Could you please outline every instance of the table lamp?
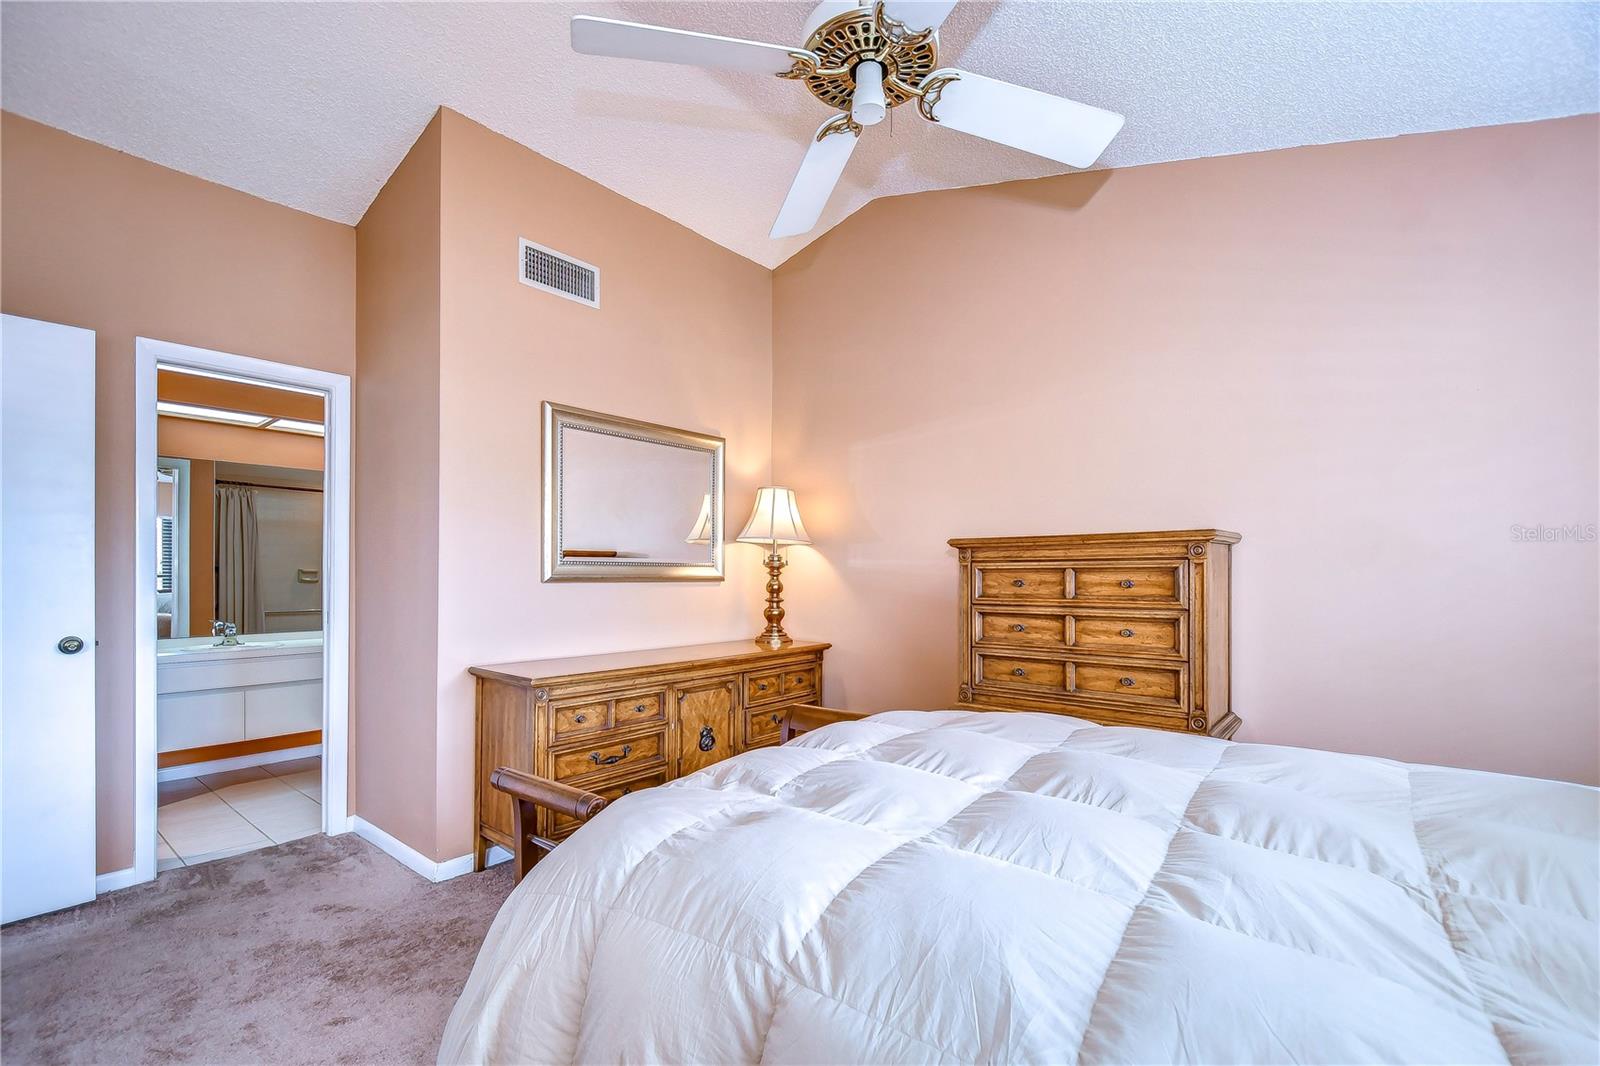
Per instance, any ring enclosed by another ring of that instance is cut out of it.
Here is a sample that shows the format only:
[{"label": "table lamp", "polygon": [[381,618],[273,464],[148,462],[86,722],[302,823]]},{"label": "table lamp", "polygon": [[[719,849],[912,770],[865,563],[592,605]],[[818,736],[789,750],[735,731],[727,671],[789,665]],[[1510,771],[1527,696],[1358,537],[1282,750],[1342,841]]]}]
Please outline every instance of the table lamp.
[{"label": "table lamp", "polygon": [[756,644],[775,649],[793,642],[780,624],[783,617],[781,573],[786,561],[779,551],[780,547],[796,544],[810,544],[811,540],[802,524],[794,492],[786,487],[767,486],[759,488],[751,517],[737,541],[767,546],[766,566],[768,571],[766,617],[767,627],[756,639]]}]

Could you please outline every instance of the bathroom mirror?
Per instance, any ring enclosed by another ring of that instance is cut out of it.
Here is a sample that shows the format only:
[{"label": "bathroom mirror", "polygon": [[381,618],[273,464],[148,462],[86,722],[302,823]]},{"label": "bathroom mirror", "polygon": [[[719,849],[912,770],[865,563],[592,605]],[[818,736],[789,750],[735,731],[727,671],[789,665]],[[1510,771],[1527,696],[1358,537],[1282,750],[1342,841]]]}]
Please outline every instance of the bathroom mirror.
[{"label": "bathroom mirror", "polygon": [[158,640],[211,636],[214,618],[231,623],[239,635],[319,632],[322,624],[323,471],[165,456],[157,464],[158,502],[156,625]]},{"label": "bathroom mirror", "polygon": [[246,637],[319,635],[323,626],[325,407],[322,395],[198,373],[158,364],[156,388],[156,616],[153,621],[162,652]]},{"label": "bathroom mirror", "polygon": [[722,438],[547,402],[543,404],[544,480],[544,581],[722,580],[723,574],[723,480],[724,442]]}]

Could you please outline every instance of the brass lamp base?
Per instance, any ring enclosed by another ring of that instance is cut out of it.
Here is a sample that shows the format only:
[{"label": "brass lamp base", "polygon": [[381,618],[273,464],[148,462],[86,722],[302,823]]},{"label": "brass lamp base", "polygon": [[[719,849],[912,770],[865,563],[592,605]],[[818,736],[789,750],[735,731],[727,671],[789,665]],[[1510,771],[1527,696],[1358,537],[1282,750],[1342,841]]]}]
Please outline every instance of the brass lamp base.
[{"label": "brass lamp base", "polygon": [[767,585],[767,605],[763,613],[767,623],[766,629],[754,639],[756,644],[776,650],[792,643],[792,638],[786,633],[781,624],[785,611],[782,605],[782,594],[781,571],[787,562],[774,550],[765,557],[769,578]]}]

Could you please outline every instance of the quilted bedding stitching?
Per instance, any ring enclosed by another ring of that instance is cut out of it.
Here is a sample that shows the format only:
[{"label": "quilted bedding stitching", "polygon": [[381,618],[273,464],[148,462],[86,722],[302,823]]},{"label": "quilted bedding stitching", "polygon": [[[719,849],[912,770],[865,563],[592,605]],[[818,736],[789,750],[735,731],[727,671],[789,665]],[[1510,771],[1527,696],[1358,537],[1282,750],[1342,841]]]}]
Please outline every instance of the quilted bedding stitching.
[{"label": "quilted bedding stitching", "polygon": [[1511,1050],[1501,1026],[1492,1016],[1484,991],[1473,977],[1470,969],[1464,965],[1456,933],[1452,926],[1450,914],[1435,874],[1436,864],[1429,859],[1428,850],[1423,845],[1417,827],[1415,785],[1413,776],[1408,767],[1406,774],[1408,797],[1408,807],[1411,812],[1411,825],[1418,849],[1428,874],[1429,884],[1437,910],[1437,918],[1448,946],[1462,964],[1462,971],[1476,994],[1484,1017],[1488,1019],[1493,1036],[1499,1042],[1508,1062],[1512,1060]]},{"label": "quilted bedding stitching", "polygon": [[[1147,884],[1145,895],[1131,911],[1119,937],[1117,946],[1102,972],[1089,1006],[1089,1022],[1084,1028],[1082,1038],[1070,1061],[1077,1061],[1081,1058],[1084,1044],[1092,1028],[1096,1008],[1105,989],[1106,979],[1122,951],[1127,938],[1128,931],[1139,911],[1150,897],[1155,881],[1154,875]],[[1184,820],[1180,818],[1169,835],[1158,871],[1166,867],[1174,843],[1184,830]],[[1184,807],[1185,818],[1196,796],[1215,768],[1214,762],[1212,768],[1196,782]],[[1218,749],[1217,758],[1219,763],[1224,749]]]}]

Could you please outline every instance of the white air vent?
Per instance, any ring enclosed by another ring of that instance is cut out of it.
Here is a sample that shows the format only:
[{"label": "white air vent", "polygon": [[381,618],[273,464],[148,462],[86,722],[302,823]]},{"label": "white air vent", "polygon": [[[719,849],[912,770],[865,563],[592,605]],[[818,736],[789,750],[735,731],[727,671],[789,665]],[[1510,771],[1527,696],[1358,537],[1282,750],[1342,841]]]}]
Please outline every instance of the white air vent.
[{"label": "white air vent", "polygon": [[598,268],[524,239],[520,239],[519,278],[525,284],[592,307],[599,307],[600,279]]}]

